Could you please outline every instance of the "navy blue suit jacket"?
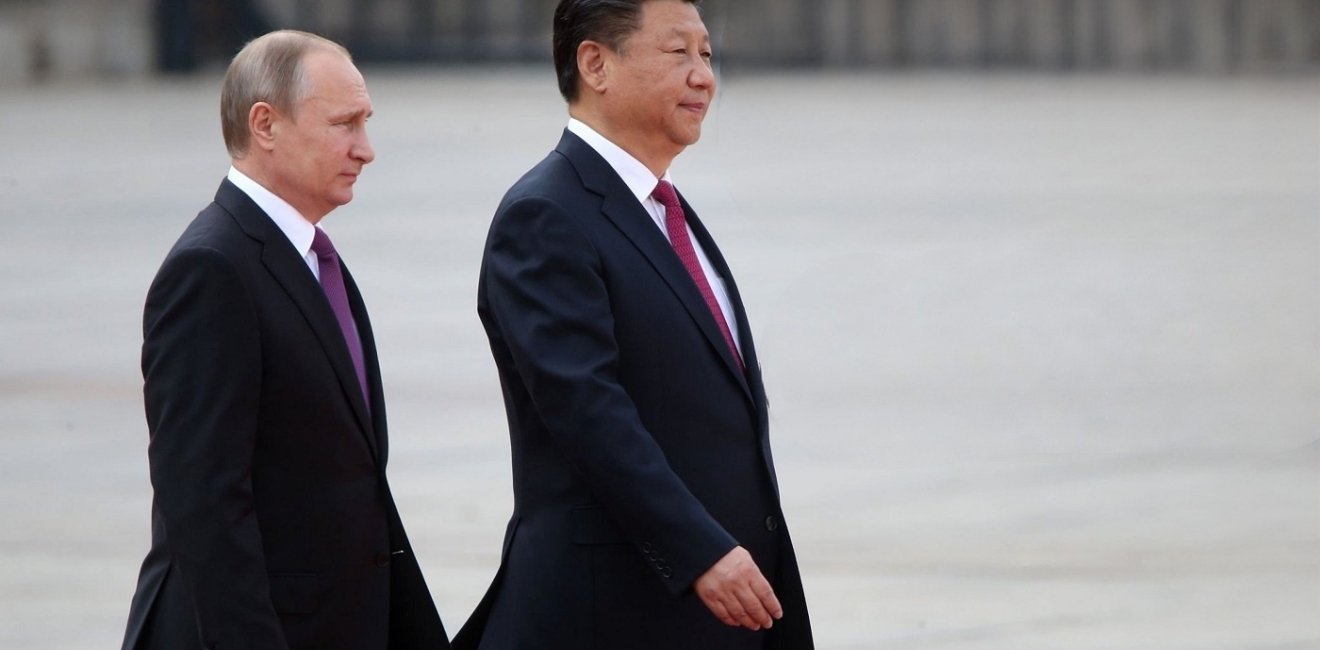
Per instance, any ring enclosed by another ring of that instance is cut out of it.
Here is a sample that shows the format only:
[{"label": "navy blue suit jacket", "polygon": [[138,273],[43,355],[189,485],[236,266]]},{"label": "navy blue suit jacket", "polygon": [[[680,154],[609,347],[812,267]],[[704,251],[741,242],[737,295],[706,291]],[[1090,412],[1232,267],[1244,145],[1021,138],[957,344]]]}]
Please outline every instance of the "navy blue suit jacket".
[{"label": "navy blue suit jacket", "polygon": [[363,301],[346,267],[342,270],[364,350],[371,405],[363,397],[345,341],[325,294],[290,241],[253,201],[227,180],[170,251],[149,290],[145,306],[142,360],[153,500],[151,548],[144,561],[129,616],[123,649],[285,649],[444,648],[449,643],[403,528],[385,476],[388,447],[384,401],[373,334]]},{"label": "navy blue suit jacket", "polygon": [[[718,248],[689,205],[684,204],[692,230],[727,288],[741,340],[746,373],[739,369],[699,291],[661,231],[606,161],[577,136],[566,131],[556,150],[512,187],[497,210],[488,237],[479,281],[478,308],[500,376],[511,436],[515,509],[507,531],[500,571],[473,617],[455,639],[455,647],[497,649],[664,648],[811,648],[811,633],[796,560],[780,506],[769,440],[766,399],[754,343],[736,284]],[[770,634],[728,627],[717,621],[692,590],[694,580],[738,544],[748,549],[772,583],[786,610]]]}]

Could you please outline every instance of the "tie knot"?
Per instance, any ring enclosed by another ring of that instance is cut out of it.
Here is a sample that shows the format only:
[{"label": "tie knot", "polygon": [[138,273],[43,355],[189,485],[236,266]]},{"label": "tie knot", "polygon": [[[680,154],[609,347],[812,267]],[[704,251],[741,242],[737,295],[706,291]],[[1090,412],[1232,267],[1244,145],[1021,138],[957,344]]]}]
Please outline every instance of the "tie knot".
[{"label": "tie knot", "polygon": [[660,203],[668,209],[682,208],[681,207],[675,188],[670,182],[662,180],[657,185],[652,194]]},{"label": "tie knot", "polygon": [[315,233],[311,248],[313,252],[315,252],[319,258],[328,258],[333,256],[337,256],[337,251],[328,236],[320,227],[315,228]]}]

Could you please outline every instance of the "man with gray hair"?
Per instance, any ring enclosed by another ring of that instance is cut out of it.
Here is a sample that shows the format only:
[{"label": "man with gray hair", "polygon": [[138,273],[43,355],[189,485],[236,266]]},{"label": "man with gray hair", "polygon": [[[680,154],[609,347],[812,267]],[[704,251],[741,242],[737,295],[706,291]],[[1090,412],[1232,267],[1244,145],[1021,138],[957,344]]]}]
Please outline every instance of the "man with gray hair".
[{"label": "man with gray hair", "polygon": [[373,109],[362,77],[341,45],[307,33],[281,30],[256,39],[235,56],[224,82],[221,101],[223,135],[233,163],[214,200],[189,225],[165,259],[146,297],[142,359],[153,501],[151,549],[145,558],[130,611],[123,649],[447,649],[449,642],[403,528],[385,474],[388,447],[382,386],[371,326],[358,288],[320,224],[323,216],[352,199],[355,180],[375,156],[364,129]]}]

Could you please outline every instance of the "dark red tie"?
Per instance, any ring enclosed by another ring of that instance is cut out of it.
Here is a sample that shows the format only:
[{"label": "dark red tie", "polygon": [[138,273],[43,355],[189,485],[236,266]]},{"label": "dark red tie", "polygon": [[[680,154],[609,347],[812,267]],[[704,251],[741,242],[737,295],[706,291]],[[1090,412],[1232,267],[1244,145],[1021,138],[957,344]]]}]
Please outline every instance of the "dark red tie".
[{"label": "dark red tie", "polygon": [[316,228],[312,249],[317,255],[321,286],[337,319],[348,348],[364,398],[370,409],[371,402],[367,387],[362,347],[357,327],[350,308],[338,254],[331,241],[321,228]]},{"label": "dark red tie", "polygon": [[699,290],[714,318],[740,370],[744,368],[741,356],[734,342],[730,329],[720,306],[702,269],[696,252],[691,241],[685,215],[675,190],[671,183],[661,180],[651,195],[664,206],[666,211],[666,228],[671,245]]}]

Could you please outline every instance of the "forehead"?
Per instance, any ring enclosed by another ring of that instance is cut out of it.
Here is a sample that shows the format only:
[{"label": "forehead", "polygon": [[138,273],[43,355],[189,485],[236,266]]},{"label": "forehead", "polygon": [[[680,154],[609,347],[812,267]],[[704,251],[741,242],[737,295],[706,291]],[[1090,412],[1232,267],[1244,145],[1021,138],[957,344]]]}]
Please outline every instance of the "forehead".
[{"label": "forehead", "polygon": [[678,36],[685,37],[693,36],[707,40],[709,36],[696,5],[682,0],[651,0],[643,3],[642,7],[640,25],[638,32],[657,38]]},{"label": "forehead", "polygon": [[338,52],[326,50],[310,52],[303,61],[309,91],[307,99],[335,103],[369,102],[364,79],[351,61]]}]

